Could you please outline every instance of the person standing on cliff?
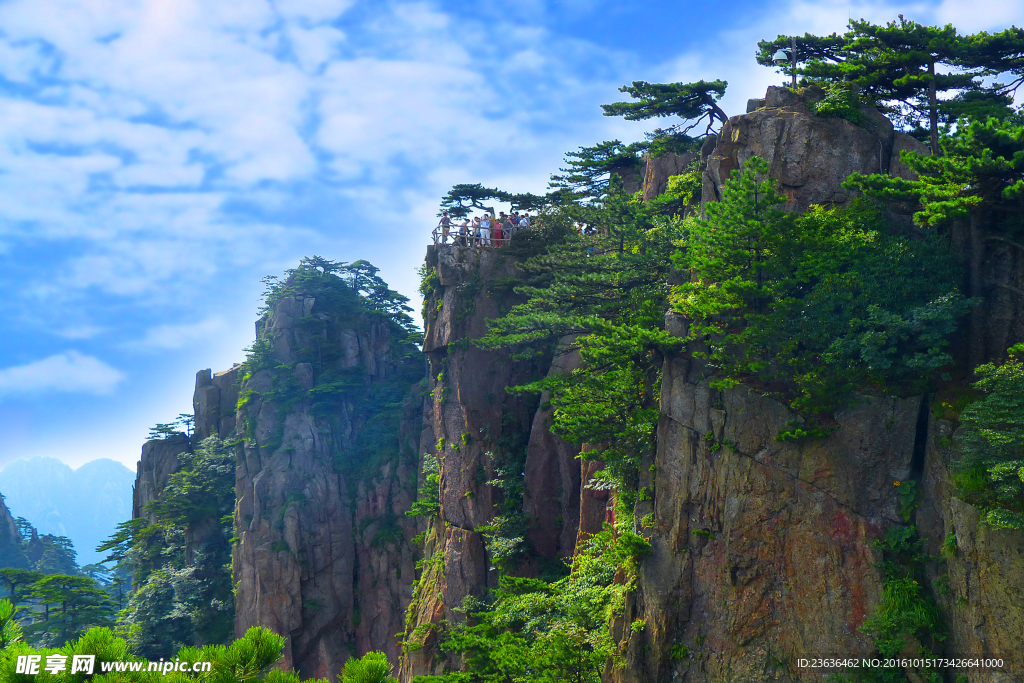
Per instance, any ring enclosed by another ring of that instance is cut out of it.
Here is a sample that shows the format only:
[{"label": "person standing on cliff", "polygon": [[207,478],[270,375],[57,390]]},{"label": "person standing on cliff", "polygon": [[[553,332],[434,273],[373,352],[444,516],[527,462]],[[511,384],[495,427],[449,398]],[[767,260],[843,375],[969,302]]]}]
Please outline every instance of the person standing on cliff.
[{"label": "person standing on cliff", "polygon": [[512,217],[508,216],[505,220],[503,227],[503,235],[506,245],[509,243],[512,237],[515,230],[515,224]]},{"label": "person standing on cliff", "polygon": [[492,223],[490,214],[485,214],[482,219],[480,225],[480,238],[481,246],[487,247],[491,247],[491,225]]},{"label": "person standing on cliff", "polygon": [[473,218],[471,239],[470,241],[472,246],[479,246],[481,231],[481,220],[479,216]]},{"label": "person standing on cliff", "polygon": [[441,218],[437,227],[441,228],[442,239],[441,244],[447,244],[451,224],[451,220],[447,211],[443,211]]},{"label": "person standing on cliff", "polygon": [[470,228],[469,218],[464,217],[459,227],[459,241],[462,247],[469,246],[468,235]]}]

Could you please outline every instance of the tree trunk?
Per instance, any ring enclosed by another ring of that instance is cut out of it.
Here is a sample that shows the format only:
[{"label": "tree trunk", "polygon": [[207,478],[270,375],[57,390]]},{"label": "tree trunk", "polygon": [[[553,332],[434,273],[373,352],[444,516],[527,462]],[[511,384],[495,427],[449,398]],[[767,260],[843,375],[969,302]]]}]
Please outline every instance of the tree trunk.
[{"label": "tree trunk", "polygon": [[937,87],[935,69],[935,62],[930,62],[929,67],[930,80],[929,103],[930,135],[931,154],[937,157],[940,153],[938,139],[938,129],[937,131],[938,122]]},{"label": "tree trunk", "polygon": [[[979,211],[971,211],[968,241],[968,277],[969,297],[982,299],[984,293],[983,288],[983,275],[982,270],[984,251],[984,242]],[[973,307],[970,314],[968,359],[970,371],[985,361],[985,307],[983,303]]]}]

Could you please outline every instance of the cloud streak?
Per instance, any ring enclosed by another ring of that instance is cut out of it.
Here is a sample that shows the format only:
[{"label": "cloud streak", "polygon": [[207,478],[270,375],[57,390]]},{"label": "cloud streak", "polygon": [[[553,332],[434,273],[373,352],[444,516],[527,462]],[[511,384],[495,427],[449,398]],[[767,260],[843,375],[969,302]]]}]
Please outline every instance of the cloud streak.
[{"label": "cloud streak", "polygon": [[70,350],[28,364],[0,369],[0,395],[37,394],[57,392],[65,393],[110,394],[126,378],[123,373],[92,356],[86,355],[74,350]]}]

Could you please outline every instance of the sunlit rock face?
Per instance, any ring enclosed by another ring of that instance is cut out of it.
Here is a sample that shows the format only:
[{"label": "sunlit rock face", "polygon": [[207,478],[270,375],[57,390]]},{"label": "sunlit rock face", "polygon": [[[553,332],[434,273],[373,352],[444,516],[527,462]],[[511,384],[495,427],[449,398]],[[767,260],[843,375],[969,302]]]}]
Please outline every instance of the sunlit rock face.
[{"label": "sunlit rock face", "polygon": [[[422,366],[395,347],[387,324],[364,315],[349,316],[300,294],[280,300],[258,324],[258,334],[271,342],[274,361],[240,379],[237,415],[232,418],[242,442],[238,447],[236,529],[233,569],[236,586],[236,634],[241,635],[252,626],[267,627],[286,638],[282,668],[296,668],[304,677],[333,678],[350,656],[382,649],[396,662],[400,652],[395,634],[402,630],[414,568],[412,537],[416,533],[414,520],[403,514],[415,498],[422,401],[409,379],[409,363],[418,381]],[[196,405],[222,406],[210,411],[209,426],[229,424],[222,399],[209,396],[217,385],[217,375],[209,385],[197,388]],[[323,378],[332,372],[347,384],[324,398]],[[382,399],[383,392],[396,393],[400,409]],[[329,357],[309,350],[318,344],[331,351]],[[377,449],[365,445],[374,438]]]}]

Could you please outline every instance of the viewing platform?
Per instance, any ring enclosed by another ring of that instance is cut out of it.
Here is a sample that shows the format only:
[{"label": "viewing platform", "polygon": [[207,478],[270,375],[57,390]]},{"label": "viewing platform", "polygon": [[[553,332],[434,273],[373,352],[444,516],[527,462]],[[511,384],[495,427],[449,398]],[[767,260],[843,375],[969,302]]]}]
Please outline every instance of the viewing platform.
[{"label": "viewing platform", "polygon": [[500,248],[511,243],[513,237],[521,231],[532,229],[536,225],[532,222],[527,226],[504,226],[500,228],[485,228],[475,225],[438,224],[431,233],[434,245],[442,245],[447,244],[469,248]]}]

